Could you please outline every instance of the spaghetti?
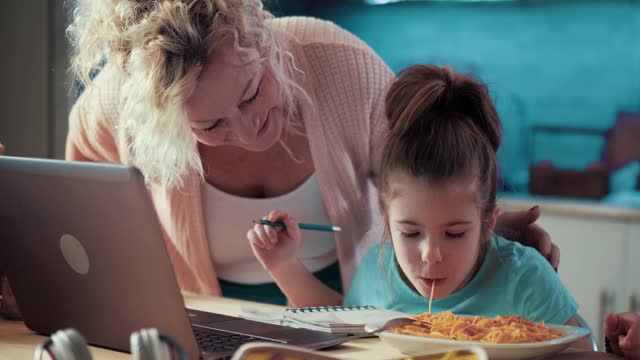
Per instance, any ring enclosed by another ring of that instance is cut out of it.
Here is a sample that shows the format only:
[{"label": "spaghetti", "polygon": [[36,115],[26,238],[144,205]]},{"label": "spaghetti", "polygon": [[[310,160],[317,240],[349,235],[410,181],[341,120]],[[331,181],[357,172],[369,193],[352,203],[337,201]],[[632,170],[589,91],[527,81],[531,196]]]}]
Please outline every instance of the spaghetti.
[{"label": "spaghetti", "polygon": [[415,356],[410,357],[401,359],[402,360],[478,360],[479,356],[473,352],[468,350],[451,350],[444,353],[432,354],[427,355]]},{"label": "spaghetti", "polygon": [[555,339],[563,336],[562,332],[541,324],[537,324],[530,320],[526,320],[517,315],[497,316],[493,319],[482,316],[468,317],[455,316],[452,312],[448,311],[435,315],[427,313],[412,316],[415,322],[391,329],[393,333],[466,341],[472,341],[484,343],[506,344],[540,342]]},{"label": "spaghetti", "polygon": [[432,312],[432,303],[434,294],[435,284],[436,280],[433,280],[431,290],[429,301],[428,313],[431,314]]}]

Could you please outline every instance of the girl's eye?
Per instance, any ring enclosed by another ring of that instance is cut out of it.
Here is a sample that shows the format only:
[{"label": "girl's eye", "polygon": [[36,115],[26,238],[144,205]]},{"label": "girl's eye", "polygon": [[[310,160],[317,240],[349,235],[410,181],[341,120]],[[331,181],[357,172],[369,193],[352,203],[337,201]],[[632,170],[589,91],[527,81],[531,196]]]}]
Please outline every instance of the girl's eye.
[{"label": "girl's eye", "polygon": [[462,238],[465,234],[465,232],[454,233],[452,232],[446,232],[445,235],[449,238]]},{"label": "girl's eye", "polygon": [[210,132],[214,130],[220,126],[222,122],[222,119],[218,119],[218,120],[214,122],[211,126],[203,129],[202,130],[206,132]]},{"label": "girl's eye", "polygon": [[242,106],[248,105],[249,104],[256,100],[260,94],[261,90],[261,85],[264,78],[262,79],[261,79],[257,87],[255,94],[250,98],[244,101],[241,105]]},{"label": "girl's eye", "polygon": [[419,236],[420,234],[420,232],[401,232],[401,236],[404,238],[414,238]]}]

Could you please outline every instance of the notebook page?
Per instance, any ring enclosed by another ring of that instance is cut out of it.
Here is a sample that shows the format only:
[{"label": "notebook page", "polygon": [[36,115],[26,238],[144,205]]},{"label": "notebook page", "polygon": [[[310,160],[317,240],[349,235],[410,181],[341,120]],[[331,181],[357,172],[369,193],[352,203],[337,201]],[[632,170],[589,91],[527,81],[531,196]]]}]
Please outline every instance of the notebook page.
[{"label": "notebook page", "polygon": [[378,309],[356,309],[352,310],[340,310],[328,311],[306,312],[299,312],[295,313],[289,312],[285,313],[287,320],[296,321],[330,327],[340,327],[341,325],[362,326],[369,323],[376,322],[383,322],[395,318],[408,316],[408,314],[392,310]]}]

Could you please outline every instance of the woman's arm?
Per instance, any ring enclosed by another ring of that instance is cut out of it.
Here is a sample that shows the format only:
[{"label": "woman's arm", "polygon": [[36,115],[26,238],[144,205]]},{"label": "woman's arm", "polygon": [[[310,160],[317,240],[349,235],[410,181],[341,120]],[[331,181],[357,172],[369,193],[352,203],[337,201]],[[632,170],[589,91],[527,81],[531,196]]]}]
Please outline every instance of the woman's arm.
[{"label": "woman's arm", "polygon": [[376,54],[371,54],[373,72],[367,76],[371,78],[369,83],[378,85],[370,90],[374,97],[370,99],[372,108],[369,122],[369,169],[370,177],[374,185],[377,186],[377,178],[379,170],[379,165],[382,160],[383,150],[383,145],[386,141],[386,137],[388,130],[388,121],[385,112],[385,100],[387,91],[390,85],[396,80],[396,76],[386,64]]},{"label": "woman's arm", "polygon": [[126,150],[125,145],[118,142],[118,132],[120,113],[120,93],[124,80],[125,75],[114,66],[107,64],[99,73],[91,84],[87,86],[74,103],[69,115],[65,154],[67,160],[120,164],[127,161],[120,156],[125,156]]},{"label": "woman's arm", "polygon": [[69,116],[69,129],[67,135],[65,154],[66,160],[77,161],[85,161],[111,163],[121,163],[119,152],[116,143],[116,136],[111,125],[112,118],[118,114],[111,114],[104,111],[99,96],[102,95],[97,89],[89,88],[80,97],[73,106]]}]

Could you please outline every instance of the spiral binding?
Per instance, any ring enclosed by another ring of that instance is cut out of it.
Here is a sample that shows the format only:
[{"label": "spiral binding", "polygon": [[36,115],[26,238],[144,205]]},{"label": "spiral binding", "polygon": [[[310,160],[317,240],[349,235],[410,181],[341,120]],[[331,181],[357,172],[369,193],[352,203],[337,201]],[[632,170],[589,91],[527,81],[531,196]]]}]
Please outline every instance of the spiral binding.
[{"label": "spiral binding", "polygon": [[295,313],[304,313],[325,312],[349,311],[368,310],[376,309],[376,306],[366,305],[361,306],[355,305],[352,306],[326,306],[308,307],[292,308],[288,308],[284,311]]}]

